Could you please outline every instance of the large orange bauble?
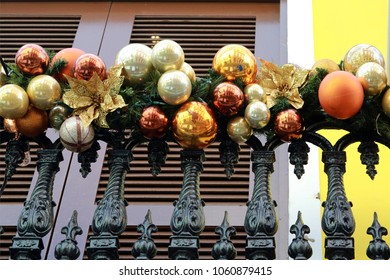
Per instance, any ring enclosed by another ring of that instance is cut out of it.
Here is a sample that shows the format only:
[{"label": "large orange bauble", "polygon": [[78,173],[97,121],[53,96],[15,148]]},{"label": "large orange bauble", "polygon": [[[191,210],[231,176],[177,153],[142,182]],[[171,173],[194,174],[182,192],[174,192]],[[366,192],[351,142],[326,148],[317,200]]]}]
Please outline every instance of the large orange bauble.
[{"label": "large orange bauble", "polygon": [[66,81],[65,75],[72,77],[73,77],[74,69],[76,60],[82,55],[86,52],[77,48],[65,48],[57,53],[53,58],[51,64],[52,66],[58,59],[63,59],[67,62],[66,66],[62,69],[58,75],[55,75],[55,78],[60,81]]},{"label": "large orange bauble", "polygon": [[345,71],[334,71],[326,76],[321,82],[318,93],[319,102],[326,113],[331,116],[338,119],[348,119],[355,115],[362,107],[364,99],[364,91],[362,86],[357,77],[355,77],[352,73]]},{"label": "large orange bauble", "polygon": [[24,135],[31,138],[36,137],[44,133],[48,127],[48,115],[46,111],[38,109],[33,106],[30,106],[27,112],[23,117],[15,119],[15,123],[18,131]]}]

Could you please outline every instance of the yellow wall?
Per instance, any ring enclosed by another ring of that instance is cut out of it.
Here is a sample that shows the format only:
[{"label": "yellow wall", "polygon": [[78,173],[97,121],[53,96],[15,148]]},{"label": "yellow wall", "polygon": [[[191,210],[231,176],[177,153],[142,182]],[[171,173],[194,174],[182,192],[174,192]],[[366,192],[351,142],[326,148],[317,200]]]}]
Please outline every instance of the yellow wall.
[{"label": "yellow wall", "polygon": [[[356,44],[367,43],[376,46],[385,56],[390,55],[386,53],[388,31],[388,0],[313,0],[313,12],[315,59],[330,58],[337,62],[341,61],[348,50]],[[366,234],[366,230],[372,223],[374,210],[378,213],[379,223],[390,231],[390,149],[380,144],[380,162],[377,168],[378,174],[373,182],[365,172],[365,166],[360,163],[360,155],[357,151],[358,144],[353,144],[347,150],[347,169],[344,179],[347,197],[353,204],[352,210],[356,221],[356,230],[353,236],[355,240],[355,259],[368,259],[365,252],[372,237]],[[327,131],[322,133],[334,143],[342,135],[343,131]],[[321,200],[325,200],[326,196],[327,180],[325,173],[321,172]],[[384,240],[390,245],[390,237],[385,235]],[[323,171],[323,166],[321,162],[321,171]]]}]

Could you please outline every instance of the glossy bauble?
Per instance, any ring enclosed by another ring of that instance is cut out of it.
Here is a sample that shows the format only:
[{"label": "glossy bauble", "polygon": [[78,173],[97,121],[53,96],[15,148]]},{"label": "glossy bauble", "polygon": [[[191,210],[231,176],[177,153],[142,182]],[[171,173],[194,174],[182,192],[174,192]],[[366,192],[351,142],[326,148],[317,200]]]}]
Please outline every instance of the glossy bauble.
[{"label": "glossy bauble", "polygon": [[141,116],[139,123],[141,133],[145,138],[150,139],[155,139],[162,138],[166,133],[168,126],[168,119],[162,109],[157,106],[149,106],[144,109]]},{"label": "glossy bauble", "polygon": [[61,94],[62,90],[60,85],[58,81],[52,77],[48,75],[39,75],[33,78],[29,83],[27,89],[27,93],[29,97],[30,103],[39,109],[44,110],[48,110],[54,107],[61,98]]},{"label": "glossy bauble", "polygon": [[386,70],[380,65],[374,62],[368,62],[359,67],[356,73],[356,76],[362,84],[365,94],[369,96],[375,96],[381,93],[385,88],[387,84],[387,79]]},{"label": "glossy bauble", "polygon": [[381,52],[374,46],[367,44],[358,44],[351,48],[347,53],[344,58],[343,62],[344,70],[355,74],[358,68],[365,63],[370,62],[375,62],[385,68],[385,61],[383,56]]},{"label": "glossy bauble", "polygon": [[15,56],[15,63],[19,70],[25,74],[33,76],[36,75],[43,74],[46,70],[48,66],[49,62],[49,56],[45,50],[39,45],[35,44],[26,44],[20,48],[17,52]]},{"label": "glossy bauble", "polygon": [[274,129],[275,132],[283,141],[288,142],[294,139],[298,139],[302,137],[302,133],[304,129],[303,121],[297,110],[293,109],[288,109],[278,113],[275,118]]},{"label": "glossy bauble", "polygon": [[195,101],[191,101],[182,105],[175,115],[172,122],[172,131],[177,142],[185,149],[194,149],[196,150],[203,149],[213,143],[217,135],[217,130],[218,128],[216,120],[212,111],[205,103]]},{"label": "glossy bauble", "polygon": [[29,98],[27,94],[23,88],[17,85],[13,84],[6,84],[0,88],[0,116],[4,118],[14,119],[22,117],[26,114],[29,107]]},{"label": "glossy bauble", "polygon": [[245,119],[246,118],[239,116],[237,116],[229,120],[227,127],[227,132],[230,138],[237,143],[242,143],[246,141],[252,136],[253,132],[253,130]]},{"label": "glossy bauble", "polygon": [[150,74],[153,69],[152,58],[152,49],[146,45],[137,43],[132,43],[122,48],[117,54],[115,60],[115,65],[123,65],[123,68],[122,72],[128,85],[132,86],[142,84],[146,81]]},{"label": "glossy bauble", "polygon": [[54,65],[53,64],[61,59],[65,61],[66,63],[65,67],[62,68],[59,73],[56,73],[53,77],[59,81],[64,82],[68,81],[67,80],[65,76],[66,75],[72,77],[74,76],[74,72],[75,64],[77,60],[81,55],[85,54],[85,51],[82,50],[77,48],[65,48],[58,52],[53,58],[50,65]]},{"label": "glossy bauble", "polygon": [[345,71],[334,71],[326,76],[321,82],[318,92],[318,97],[320,104],[326,113],[331,116],[338,119],[346,119],[350,118],[359,112],[363,104],[364,98],[364,91],[359,79],[349,72]]},{"label": "glossy bauble", "polygon": [[159,78],[158,85],[158,93],[162,100],[168,104],[173,105],[178,105],[183,103],[187,101],[191,94],[192,85],[190,80],[186,74],[179,70],[171,70],[166,72]]},{"label": "glossy bauble", "polygon": [[74,77],[80,80],[86,80],[86,81],[90,80],[93,75],[93,72],[97,74],[102,81],[106,78],[106,67],[104,62],[101,58],[96,55],[88,53],[87,53],[82,55],[75,61]]},{"label": "glossy bauble", "polygon": [[269,109],[265,103],[260,101],[254,101],[247,105],[247,106],[245,110],[245,118],[248,123],[251,127],[256,129],[260,129],[266,126],[270,120],[271,114]]},{"label": "glossy bauble", "polygon": [[234,84],[230,82],[225,82],[220,84],[214,89],[214,93],[213,104],[220,113],[225,116],[232,116],[237,114],[244,104],[244,95],[240,88]]},{"label": "glossy bauble", "polygon": [[181,67],[185,59],[184,52],[181,46],[176,42],[172,40],[167,40],[167,39],[158,42],[152,49],[152,61],[153,65],[159,72],[163,73],[170,70],[179,70]]}]

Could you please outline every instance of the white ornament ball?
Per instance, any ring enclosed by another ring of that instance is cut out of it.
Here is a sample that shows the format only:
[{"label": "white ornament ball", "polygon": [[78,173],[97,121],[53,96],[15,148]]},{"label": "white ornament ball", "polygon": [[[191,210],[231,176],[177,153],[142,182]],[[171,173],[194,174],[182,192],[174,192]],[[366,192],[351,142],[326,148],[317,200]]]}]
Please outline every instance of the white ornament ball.
[{"label": "white ornament ball", "polygon": [[65,120],[62,124],[59,131],[60,140],[65,148],[73,152],[82,152],[88,150],[92,145],[94,141],[94,136],[95,136],[93,127],[90,125],[86,127],[83,124],[81,120],[78,116],[74,116]]}]

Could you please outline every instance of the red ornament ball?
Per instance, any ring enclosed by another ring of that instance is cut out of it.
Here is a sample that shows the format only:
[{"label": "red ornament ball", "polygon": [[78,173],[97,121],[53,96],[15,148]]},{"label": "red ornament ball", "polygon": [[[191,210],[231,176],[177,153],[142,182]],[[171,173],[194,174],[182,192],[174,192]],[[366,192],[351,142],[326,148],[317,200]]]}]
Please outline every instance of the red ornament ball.
[{"label": "red ornament ball", "polygon": [[232,116],[237,114],[242,107],[244,103],[244,95],[240,88],[234,84],[230,82],[223,82],[216,87],[214,91],[214,99],[213,104],[222,115],[227,116]]},{"label": "red ornament ball", "polygon": [[157,106],[150,106],[145,108],[141,116],[139,123],[141,132],[144,137],[148,139],[155,139],[162,138],[166,133],[168,126],[168,119],[162,109]]},{"label": "red ornament ball", "polygon": [[331,116],[338,119],[347,119],[353,117],[361,109],[364,99],[364,90],[358,78],[351,73],[346,71],[335,71],[325,76],[325,77],[320,84],[318,95],[320,104],[326,113]]},{"label": "red ornament ball", "polygon": [[275,132],[283,141],[288,142],[292,140],[301,138],[304,128],[303,121],[301,117],[298,112],[294,109],[288,109],[278,113],[275,118],[274,129]]},{"label": "red ornament ball", "polygon": [[78,58],[85,53],[84,51],[77,48],[65,48],[57,53],[53,58],[51,62],[51,66],[52,65],[57,61],[62,58],[66,63],[65,67],[62,68],[59,73],[54,75],[54,79],[55,78],[59,81],[66,81],[66,77],[64,75],[68,76],[73,77],[74,72],[75,64]]},{"label": "red ornament ball", "polygon": [[100,79],[103,80],[106,78],[106,67],[104,61],[99,57],[93,54],[87,53],[82,55],[76,60],[75,64],[74,77],[80,80],[90,80],[92,77],[94,72],[96,72]]}]

